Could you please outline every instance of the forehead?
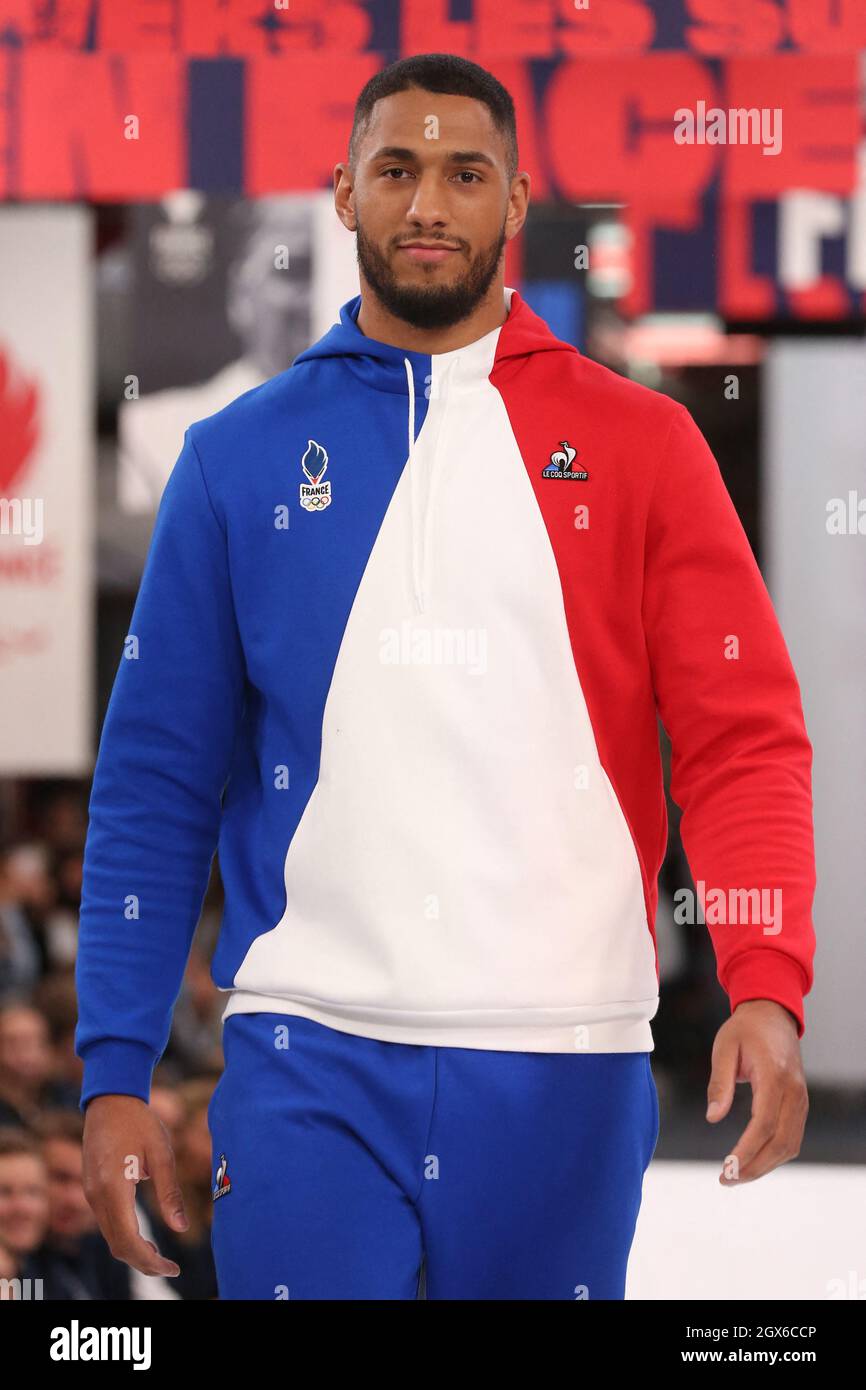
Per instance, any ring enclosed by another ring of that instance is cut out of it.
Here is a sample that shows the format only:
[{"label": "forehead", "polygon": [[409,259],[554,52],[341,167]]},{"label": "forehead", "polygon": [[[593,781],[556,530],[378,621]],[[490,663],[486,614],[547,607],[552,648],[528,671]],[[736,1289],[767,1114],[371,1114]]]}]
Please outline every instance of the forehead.
[{"label": "forehead", "polygon": [[37,1014],[24,1010],[10,1010],[0,1018],[0,1038],[18,1040],[23,1037],[38,1036],[44,1036],[46,1025],[43,1019]]},{"label": "forehead", "polygon": [[[364,154],[368,157],[381,145],[397,145],[416,148],[419,153],[441,154],[446,148],[481,149],[493,158],[504,158],[505,143],[486,104],[472,97],[452,94],[442,94],[416,88],[412,88],[380,99],[373,107],[361,145]],[[430,117],[435,117],[438,124],[437,139],[425,134],[431,127]]]},{"label": "forehead", "polygon": [[44,1148],[53,1166],[61,1166],[65,1164],[73,1164],[77,1167],[81,1165],[82,1157],[81,1145],[75,1140],[68,1136],[62,1135],[55,1135],[45,1140]]},{"label": "forehead", "polygon": [[44,1181],[45,1175],[45,1169],[43,1159],[38,1155],[21,1153],[0,1155],[0,1181],[7,1182],[19,1182]]}]

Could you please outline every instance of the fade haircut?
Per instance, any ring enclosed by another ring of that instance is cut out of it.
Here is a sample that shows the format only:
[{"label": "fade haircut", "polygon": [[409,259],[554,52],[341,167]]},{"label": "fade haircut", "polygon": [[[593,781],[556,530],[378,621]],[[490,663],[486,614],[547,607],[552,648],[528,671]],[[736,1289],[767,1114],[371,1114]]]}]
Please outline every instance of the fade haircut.
[{"label": "fade haircut", "polygon": [[484,68],[462,57],[444,53],[431,53],[403,58],[389,65],[369,79],[357,98],[349,144],[349,164],[354,172],[360,143],[368,127],[375,103],[388,96],[414,88],[436,93],[471,97],[485,104],[506,145],[506,170],[509,181],[516,175],[518,166],[518,150],[515,111],[512,97],[503,85]]}]

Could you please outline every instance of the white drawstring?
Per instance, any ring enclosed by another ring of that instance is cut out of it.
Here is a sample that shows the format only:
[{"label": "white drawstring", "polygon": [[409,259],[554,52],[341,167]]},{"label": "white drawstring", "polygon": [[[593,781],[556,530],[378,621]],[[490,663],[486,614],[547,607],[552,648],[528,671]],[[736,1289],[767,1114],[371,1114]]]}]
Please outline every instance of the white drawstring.
[{"label": "white drawstring", "polygon": [[410,491],[412,574],[415,601],[419,612],[423,611],[423,596],[421,589],[416,516],[416,485],[413,461],[415,446],[415,396],[414,377],[410,360],[404,356],[404,364],[407,372],[409,395],[408,438],[408,462]]},{"label": "white drawstring", "polygon": [[[435,466],[432,473],[426,513],[422,527],[420,541],[416,507],[416,466],[414,462],[416,439],[414,427],[415,419],[415,396],[414,377],[410,360],[404,356],[404,364],[407,374],[409,394],[408,435],[408,461],[410,488],[411,531],[412,541],[412,573],[415,602],[419,613],[424,611],[425,596],[423,583],[425,572],[426,557],[429,549],[429,533],[432,523],[434,486],[436,481]],[[449,402],[446,393],[444,410],[440,416],[432,457],[434,466],[438,444]],[[453,359],[444,373],[438,387],[440,394],[444,383],[459,361],[459,356]]]}]

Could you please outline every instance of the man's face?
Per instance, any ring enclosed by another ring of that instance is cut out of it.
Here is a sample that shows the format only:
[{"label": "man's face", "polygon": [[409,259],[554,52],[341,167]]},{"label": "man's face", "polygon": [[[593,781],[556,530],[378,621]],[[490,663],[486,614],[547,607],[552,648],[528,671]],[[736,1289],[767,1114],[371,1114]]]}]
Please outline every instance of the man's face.
[{"label": "man's face", "polygon": [[18,1255],[24,1255],[39,1246],[44,1238],[48,1217],[48,1187],[45,1166],[41,1158],[27,1154],[8,1154],[0,1157],[0,1243]]},{"label": "man's face", "polygon": [[8,1008],[0,1017],[0,1076],[8,1078],[16,1085],[23,1085],[29,1089],[41,1085],[51,1073],[52,1058],[47,1026],[44,1019],[35,1011],[25,1006],[21,1008]]},{"label": "man's face", "polygon": [[507,238],[516,231],[506,164],[506,144],[485,104],[473,98],[434,93],[414,88],[377,101],[358,149],[353,189],[345,207],[356,223],[358,264],[366,282],[389,312],[417,328],[443,328],[465,319],[486,295],[497,273]]},{"label": "man's face", "polygon": [[[252,358],[267,378],[288,368],[296,356],[309,345],[311,316],[311,275],[310,226],[312,214],[308,209],[304,222],[298,212],[287,213],[284,225],[269,221],[249,237],[242,255],[229,270],[228,312],[230,323],[242,340],[244,352]],[[275,263],[275,245],[283,243],[283,237],[288,239],[288,265],[278,267]]]},{"label": "man's face", "polygon": [[96,1220],[84,1194],[82,1175],[82,1152],[79,1144],[63,1138],[54,1138],[45,1142],[44,1149],[48,1174],[49,1210],[50,1231],[57,1237],[76,1238],[96,1228]]}]

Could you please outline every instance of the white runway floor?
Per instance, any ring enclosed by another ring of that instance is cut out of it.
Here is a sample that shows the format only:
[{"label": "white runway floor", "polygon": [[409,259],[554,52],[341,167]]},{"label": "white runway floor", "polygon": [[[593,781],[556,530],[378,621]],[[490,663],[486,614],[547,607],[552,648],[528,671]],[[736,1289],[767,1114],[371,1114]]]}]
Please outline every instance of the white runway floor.
[{"label": "white runway floor", "polygon": [[739,1189],[724,1189],[717,1183],[722,1163],[653,1161],[644,1178],[642,1203],[628,1270],[626,1298],[644,1300],[712,1299],[741,1300],[805,1299],[866,1299],[866,1167],[804,1164],[797,1159]]}]

